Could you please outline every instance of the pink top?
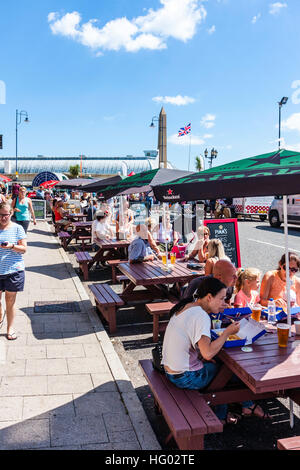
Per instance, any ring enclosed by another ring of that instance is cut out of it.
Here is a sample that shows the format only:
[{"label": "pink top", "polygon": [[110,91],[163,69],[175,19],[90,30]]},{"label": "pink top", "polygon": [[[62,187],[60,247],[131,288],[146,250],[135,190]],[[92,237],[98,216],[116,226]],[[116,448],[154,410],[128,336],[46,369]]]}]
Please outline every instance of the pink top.
[{"label": "pink top", "polygon": [[260,297],[258,292],[254,290],[252,291],[250,297],[249,296],[248,298],[241,288],[241,290],[236,294],[234,301],[234,305],[238,305],[242,307],[246,307],[254,304],[259,302],[260,301]]}]

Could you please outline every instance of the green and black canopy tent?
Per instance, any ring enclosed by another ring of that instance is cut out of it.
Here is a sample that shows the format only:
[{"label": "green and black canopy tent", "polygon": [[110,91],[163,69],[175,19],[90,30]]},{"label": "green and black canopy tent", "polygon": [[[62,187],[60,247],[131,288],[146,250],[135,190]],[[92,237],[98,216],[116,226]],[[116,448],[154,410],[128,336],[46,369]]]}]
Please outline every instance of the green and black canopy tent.
[{"label": "green and black canopy tent", "polygon": [[[283,203],[285,246],[286,272],[289,273],[288,239],[287,216],[287,195],[300,194],[300,153],[282,149],[277,151],[243,159],[188,176],[182,177],[170,182],[162,184],[153,188],[155,196],[158,200],[166,202],[189,201],[203,199],[214,199],[222,197],[234,197],[283,195]],[[288,322],[291,326],[290,297],[290,279],[287,275],[287,304]],[[290,402],[291,417],[290,418],[291,426],[293,426],[292,402]]]},{"label": "green and black canopy tent", "polygon": [[86,191],[83,187],[88,186],[91,184],[97,184],[99,188],[101,188],[118,182],[123,179],[122,178],[122,177],[118,175],[108,178],[78,178],[60,181],[56,186],[57,189],[78,189]]},{"label": "green and black canopy tent", "polygon": [[247,158],[223,165],[204,171],[181,177],[175,180],[153,187],[154,194],[157,199],[165,202],[188,201],[203,199],[213,199],[223,197],[240,197],[255,196],[286,195],[300,193],[300,152],[282,150]]},{"label": "green and black canopy tent", "polygon": [[173,169],[153,169],[136,174],[119,181],[113,184],[106,185],[106,187],[100,186],[96,181],[86,185],[82,188],[86,191],[93,192],[101,191],[101,197],[108,199],[115,196],[138,193],[144,192],[148,192],[152,190],[152,185],[158,185],[187,175],[191,175],[191,172]]}]

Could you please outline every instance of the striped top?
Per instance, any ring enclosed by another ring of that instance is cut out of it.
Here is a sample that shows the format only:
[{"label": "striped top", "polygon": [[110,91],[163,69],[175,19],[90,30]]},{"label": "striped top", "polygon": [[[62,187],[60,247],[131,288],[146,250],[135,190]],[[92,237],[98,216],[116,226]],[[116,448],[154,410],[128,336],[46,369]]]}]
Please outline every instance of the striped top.
[{"label": "striped top", "polygon": [[0,275],[5,275],[20,271],[24,271],[25,267],[22,253],[17,253],[10,249],[5,249],[1,247],[1,242],[7,242],[12,243],[16,245],[19,240],[26,239],[26,235],[24,230],[22,226],[14,223],[11,223],[10,227],[5,230],[0,230]]}]

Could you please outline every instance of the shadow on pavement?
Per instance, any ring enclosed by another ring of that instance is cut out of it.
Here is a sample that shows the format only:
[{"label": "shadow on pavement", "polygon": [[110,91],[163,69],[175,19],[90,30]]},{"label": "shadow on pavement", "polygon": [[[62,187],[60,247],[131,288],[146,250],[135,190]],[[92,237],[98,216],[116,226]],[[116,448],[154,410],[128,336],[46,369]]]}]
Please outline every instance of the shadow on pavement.
[{"label": "shadow on pavement", "polygon": [[[72,400],[72,375],[61,376],[61,382],[57,380],[60,376],[46,377],[48,386],[47,392],[41,396],[37,395],[24,396],[23,400],[22,413],[23,418],[10,424],[10,421],[1,422],[0,445],[0,450],[25,449],[41,449],[46,450],[51,448],[75,450],[139,450],[140,446],[135,432],[119,392],[114,381],[109,378],[109,372],[108,377],[87,373],[82,382],[82,394],[77,386],[78,392]],[[118,384],[121,390],[126,390],[129,382],[120,380]],[[69,362],[72,364],[81,358],[74,358]],[[9,383],[9,377],[4,379]],[[2,397],[3,402],[6,397]]]}]

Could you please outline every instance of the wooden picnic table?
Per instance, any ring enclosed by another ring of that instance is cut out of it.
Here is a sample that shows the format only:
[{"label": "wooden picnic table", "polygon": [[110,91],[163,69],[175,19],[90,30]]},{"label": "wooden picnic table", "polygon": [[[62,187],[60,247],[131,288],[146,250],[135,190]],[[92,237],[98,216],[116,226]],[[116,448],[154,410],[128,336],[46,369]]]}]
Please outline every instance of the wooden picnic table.
[{"label": "wooden picnic table", "polygon": [[[129,263],[119,264],[118,268],[130,281],[128,285],[124,289],[120,297],[125,301],[132,300],[149,299],[153,300],[156,299],[165,298],[168,293],[167,289],[164,290],[162,286],[173,284],[176,286],[179,293],[181,287],[188,282],[197,277],[204,274],[204,270],[195,272],[188,268],[186,262],[181,262],[177,261],[173,266],[172,272],[168,272],[163,269],[164,265],[161,261],[149,261],[135,264]],[[147,291],[133,291],[138,286],[144,286]]]},{"label": "wooden picnic table", "polygon": [[94,256],[91,262],[89,263],[88,268],[89,270],[95,262],[104,262],[109,260],[118,259],[127,259],[128,255],[128,247],[132,241],[128,240],[106,239],[98,240],[100,239],[95,239],[95,243],[99,246],[99,249]]},{"label": "wooden picnic table", "polygon": [[[292,335],[289,339],[287,348],[279,347],[276,330],[267,333],[251,345],[253,352],[243,352],[240,347],[228,348],[223,348],[217,356],[223,363],[219,372],[203,395],[212,405],[237,402],[248,400],[252,400],[263,399],[273,397],[289,397],[300,405],[300,340],[300,336],[296,336],[294,332],[294,326],[292,326]],[[239,388],[226,389],[234,373],[245,384]]]},{"label": "wooden picnic table", "polygon": [[65,217],[68,219],[74,222],[76,222],[85,221],[85,220],[87,216],[88,215],[81,213],[77,213],[79,214],[69,214]]},{"label": "wooden picnic table", "polygon": [[68,246],[73,239],[76,239],[80,237],[80,236],[87,235],[91,234],[91,227],[93,222],[85,222],[82,221],[78,222],[74,222],[72,223],[73,229],[71,236],[67,242]]}]

